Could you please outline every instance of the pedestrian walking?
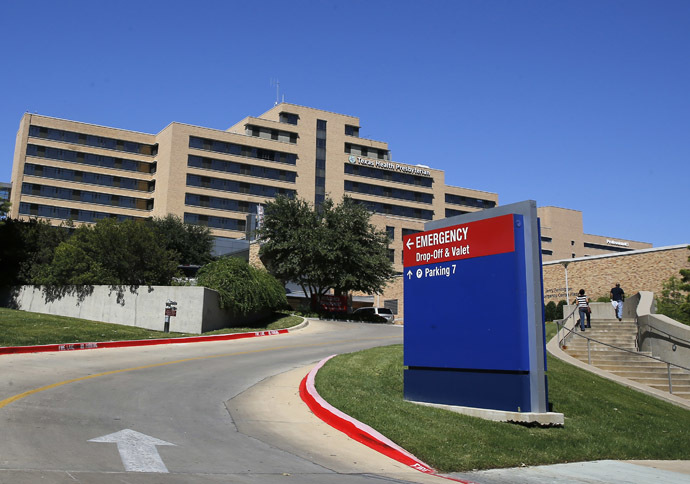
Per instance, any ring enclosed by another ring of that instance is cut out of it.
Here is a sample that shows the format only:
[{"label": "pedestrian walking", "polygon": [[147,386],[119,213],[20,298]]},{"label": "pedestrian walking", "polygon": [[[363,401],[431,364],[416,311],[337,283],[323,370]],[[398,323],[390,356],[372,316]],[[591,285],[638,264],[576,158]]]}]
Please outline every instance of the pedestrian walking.
[{"label": "pedestrian walking", "polygon": [[590,315],[591,311],[589,305],[589,300],[585,293],[585,289],[580,289],[576,298],[575,303],[578,309],[580,318],[579,322],[581,331],[584,332],[586,327],[587,328],[591,327],[590,322]]},{"label": "pedestrian walking", "polygon": [[611,289],[610,294],[611,301],[614,308],[615,315],[619,321],[622,321],[623,307],[625,296],[624,290],[620,287],[620,283],[616,283],[614,288]]}]

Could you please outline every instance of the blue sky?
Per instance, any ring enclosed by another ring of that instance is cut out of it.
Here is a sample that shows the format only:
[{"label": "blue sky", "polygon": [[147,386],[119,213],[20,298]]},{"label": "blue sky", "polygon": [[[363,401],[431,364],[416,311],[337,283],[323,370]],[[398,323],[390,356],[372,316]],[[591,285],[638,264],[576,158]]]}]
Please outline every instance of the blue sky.
[{"label": "blue sky", "polygon": [[498,193],[500,205],[534,198],[540,206],[551,205],[583,211],[585,233],[650,242],[658,246],[690,243],[690,0],[590,0],[376,1],[141,1],[4,1],[0,3],[0,181],[10,181],[15,138],[21,116],[26,112],[155,134],[173,121],[224,130],[246,116],[256,116],[271,108],[277,96],[272,79],[280,80],[280,98],[292,103],[360,117],[361,136],[388,142],[393,160],[445,170],[447,184]]}]

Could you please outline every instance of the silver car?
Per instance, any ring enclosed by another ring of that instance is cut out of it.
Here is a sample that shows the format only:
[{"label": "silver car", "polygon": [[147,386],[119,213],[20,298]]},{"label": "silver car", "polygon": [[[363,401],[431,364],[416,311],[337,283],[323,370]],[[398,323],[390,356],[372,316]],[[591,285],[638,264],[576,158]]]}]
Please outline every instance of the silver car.
[{"label": "silver car", "polygon": [[377,315],[385,319],[387,323],[393,323],[395,318],[393,313],[389,308],[381,307],[365,307],[357,309],[352,314],[359,315]]}]

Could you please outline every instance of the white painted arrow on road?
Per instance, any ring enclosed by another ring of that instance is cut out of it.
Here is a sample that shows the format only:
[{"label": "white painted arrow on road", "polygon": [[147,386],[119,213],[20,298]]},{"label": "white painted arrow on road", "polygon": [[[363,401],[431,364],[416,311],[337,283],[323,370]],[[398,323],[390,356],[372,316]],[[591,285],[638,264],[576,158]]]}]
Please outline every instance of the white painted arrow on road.
[{"label": "white painted arrow on road", "polygon": [[126,471],[133,472],[144,472],[167,473],[169,472],[155,447],[164,445],[172,446],[176,445],[129,429],[125,429],[118,432],[89,440],[89,442],[93,442],[116,443],[124,466]]}]

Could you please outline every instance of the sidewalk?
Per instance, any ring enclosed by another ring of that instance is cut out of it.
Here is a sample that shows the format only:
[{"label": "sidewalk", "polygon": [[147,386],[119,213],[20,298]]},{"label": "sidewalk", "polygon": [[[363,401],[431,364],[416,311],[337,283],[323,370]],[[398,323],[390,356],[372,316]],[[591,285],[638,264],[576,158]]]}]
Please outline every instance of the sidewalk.
[{"label": "sidewalk", "polygon": [[331,427],[315,416],[301,399],[299,393],[300,382],[313,366],[292,370],[261,382],[225,403],[240,432],[256,438],[336,472],[345,473],[374,474],[402,481],[422,483],[437,483],[457,480],[482,484],[513,484],[579,483],[598,484],[647,484],[651,482],[667,484],[688,484],[690,480],[690,461],[599,461],[510,469],[502,469],[465,473],[448,474],[449,481],[442,476],[425,474],[395,461],[357,442]]}]

